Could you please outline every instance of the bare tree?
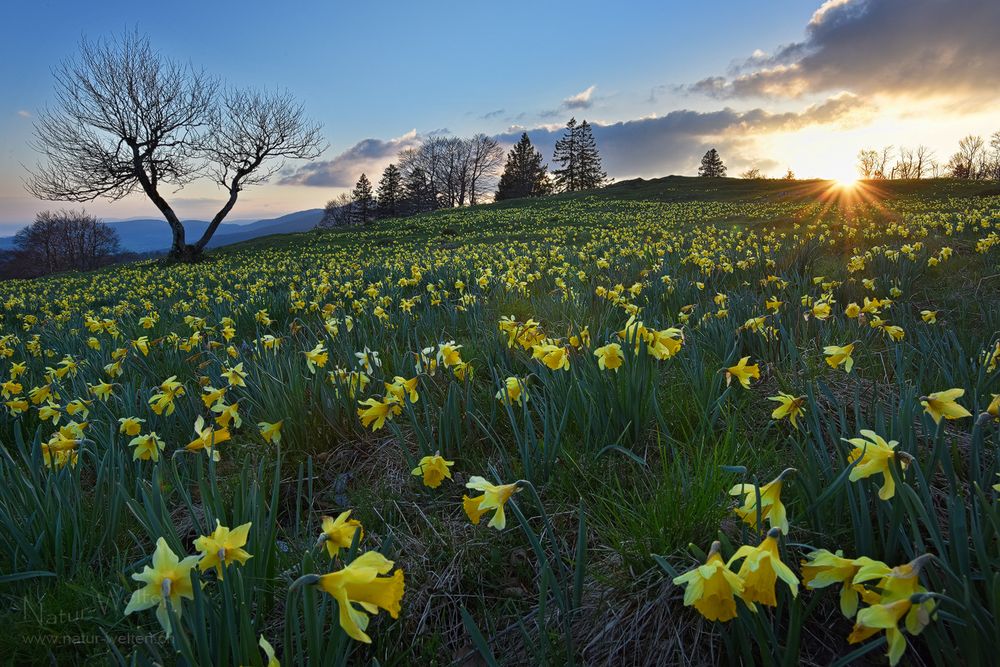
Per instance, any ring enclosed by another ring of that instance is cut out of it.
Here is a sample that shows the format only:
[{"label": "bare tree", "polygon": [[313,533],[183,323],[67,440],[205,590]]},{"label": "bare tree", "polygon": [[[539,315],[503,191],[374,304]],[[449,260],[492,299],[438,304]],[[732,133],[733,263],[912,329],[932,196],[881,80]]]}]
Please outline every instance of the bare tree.
[{"label": "bare tree", "polygon": [[985,177],[994,180],[1000,180],[1000,130],[992,134],[990,138],[990,150],[987,158],[985,162]]},{"label": "bare tree", "polygon": [[914,172],[913,177],[918,179],[923,178],[936,171],[936,165],[934,159],[934,154],[932,150],[925,145],[922,144],[917,146],[914,152],[915,159]]},{"label": "bare tree", "polygon": [[739,177],[743,179],[758,180],[764,178],[763,174],[760,169],[756,167],[752,167],[740,173]]},{"label": "bare tree", "polygon": [[956,178],[972,179],[979,178],[985,170],[983,164],[985,156],[983,137],[975,135],[968,135],[960,140],[959,149],[950,159],[947,167],[951,175]]},{"label": "bare tree", "polygon": [[879,157],[878,152],[872,149],[861,149],[858,154],[857,159],[857,167],[859,175],[864,179],[870,179],[874,177]]},{"label": "bare tree", "polygon": [[883,147],[880,153],[877,153],[875,168],[873,178],[878,179],[885,179],[891,177],[891,173],[889,173],[889,162],[893,154],[893,146],[889,145]]},{"label": "bare tree", "polygon": [[353,199],[348,193],[342,193],[327,202],[324,208],[324,212],[318,226],[322,228],[332,228],[350,225],[353,217]]},{"label": "bare tree", "polygon": [[109,263],[120,253],[119,237],[115,230],[84,211],[64,211],[52,212],[46,211],[38,214],[32,224],[20,230],[14,237],[15,263],[19,265],[21,276],[35,276],[70,270],[90,270]]},{"label": "bare tree", "polygon": [[[168,59],[152,49],[147,38],[133,31],[113,40],[82,41],[79,59],[66,61],[56,70],[56,107],[44,110],[35,126],[34,148],[45,158],[32,173],[25,187],[40,199],[84,202],[100,198],[118,200],[136,192],[144,193],[165,218],[172,231],[171,257],[189,261],[199,256],[245,187],[266,181],[288,159],[313,159],[324,149],[319,126],[307,120],[302,109],[289,94],[226,89],[202,71]],[[188,245],[183,224],[163,194],[165,188],[179,189],[200,178],[208,178],[223,189],[226,198],[201,238]]]},{"label": "bare tree", "polygon": [[441,206],[452,207],[480,203],[483,197],[494,189],[496,178],[503,161],[503,150],[498,141],[484,134],[479,134],[467,139],[437,136],[428,138],[419,147],[403,151],[399,157],[399,166],[405,181],[410,181],[417,170],[424,174],[430,188]]},{"label": "bare tree", "polygon": [[495,189],[496,179],[504,160],[504,150],[496,139],[480,133],[475,135],[468,141],[470,148],[468,187],[470,205],[475,205],[481,201],[482,197]]}]

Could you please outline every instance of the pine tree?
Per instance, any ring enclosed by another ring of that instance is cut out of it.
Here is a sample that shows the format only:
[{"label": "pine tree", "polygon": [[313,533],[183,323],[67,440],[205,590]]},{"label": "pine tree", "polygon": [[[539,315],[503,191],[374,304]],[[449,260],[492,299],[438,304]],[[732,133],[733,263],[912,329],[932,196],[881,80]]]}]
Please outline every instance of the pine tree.
[{"label": "pine tree", "polygon": [[699,170],[698,175],[702,177],[725,177],[726,173],[726,168],[716,149],[712,148],[703,156]]},{"label": "pine tree", "polygon": [[551,188],[547,172],[547,166],[542,163],[542,155],[533,147],[527,134],[523,133],[519,141],[509,152],[504,169],[499,181],[495,199],[499,200],[528,197],[535,197],[548,194]]},{"label": "pine tree", "polygon": [[571,118],[566,127],[566,132],[556,143],[552,162],[560,164],[558,169],[553,169],[554,183],[556,189],[563,192],[570,192],[580,189],[579,140],[579,130],[575,118]]},{"label": "pine tree", "polygon": [[374,218],[375,208],[376,202],[373,196],[372,187],[370,182],[364,172],[359,179],[352,193],[353,208],[352,211],[352,223],[364,225]]},{"label": "pine tree", "polygon": [[402,175],[399,169],[394,163],[390,163],[384,171],[378,185],[377,194],[377,210],[380,217],[394,217],[401,215],[405,193],[402,180]]},{"label": "pine tree", "polygon": [[577,146],[579,153],[579,161],[578,165],[579,173],[579,189],[589,189],[602,187],[607,182],[607,174],[602,169],[600,155],[589,124],[585,119],[578,128],[578,135]]},{"label": "pine tree", "polygon": [[422,212],[434,210],[438,207],[436,193],[427,172],[421,167],[416,167],[411,170],[404,186],[405,196],[403,207],[405,214],[409,215]]}]

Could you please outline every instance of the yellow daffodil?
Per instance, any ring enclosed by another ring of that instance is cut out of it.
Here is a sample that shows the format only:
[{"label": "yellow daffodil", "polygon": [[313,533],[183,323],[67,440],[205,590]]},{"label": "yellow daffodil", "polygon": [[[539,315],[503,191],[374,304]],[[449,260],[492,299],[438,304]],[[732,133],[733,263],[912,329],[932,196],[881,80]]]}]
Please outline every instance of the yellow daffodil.
[{"label": "yellow daffodil", "polygon": [[856,614],[859,602],[859,596],[864,595],[867,601],[871,600],[870,595],[863,586],[854,583],[854,578],[862,567],[878,562],[866,557],[854,559],[844,558],[842,551],[832,553],[824,549],[819,549],[808,554],[806,560],[801,561],[802,582],[807,588],[814,590],[841,583],[840,602],[840,610],[846,618],[853,618]]},{"label": "yellow daffodil", "polygon": [[235,367],[225,367],[221,374],[227,381],[230,387],[245,387],[246,385],[245,380],[247,376],[241,361]]},{"label": "yellow daffodil", "polygon": [[787,468],[778,477],[758,488],[752,484],[738,484],[730,489],[729,495],[736,496],[744,496],[743,504],[735,509],[736,513],[750,526],[757,528],[757,497],[759,492],[760,500],[760,517],[769,521],[771,527],[778,527],[784,535],[788,533],[788,524],[785,507],[781,500],[780,495],[784,478],[795,472],[795,468]]},{"label": "yellow daffodil", "polygon": [[549,343],[544,344],[537,344],[532,348],[533,354],[533,358],[539,361],[552,370],[562,370],[569,371],[570,365],[568,351],[566,347]]},{"label": "yellow daffodil", "polygon": [[463,496],[463,506],[466,513],[472,523],[478,525],[483,514],[493,511],[495,512],[488,525],[498,530],[502,530],[506,524],[504,506],[514,493],[520,490],[517,483],[501,485],[493,485],[480,476],[472,476],[466,484],[467,488],[482,491],[483,494],[475,497]]},{"label": "yellow daffodil", "polygon": [[176,616],[180,618],[182,611],[182,598],[193,599],[194,594],[191,573],[199,560],[199,556],[189,556],[181,560],[169,547],[164,539],[160,537],[152,557],[152,564],[144,566],[143,572],[131,574],[134,581],[145,583],[143,587],[134,591],[124,612],[125,615],[156,607],[156,617],[169,638],[172,633],[167,607],[168,599]]},{"label": "yellow daffodil", "polygon": [[750,379],[760,379],[760,373],[759,366],[755,364],[748,366],[749,355],[741,358],[737,364],[725,369],[726,382],[728,387],[734,376],[745,389],[750,389]]},{"label": "yellow daffodil", "polygon": [[385,610],[394,618],[398,618],[405,586],[403,570],[398,569],[390,576],[384,576],[392,570],[394,563],[377,552],[372,551],[362,554],[341,570],[319,576],[317,586],[338,600],[340,626],[352,639],[371,644],[371,639],[366,632],[370,614],[377,614],[379,609]]},{"label": "yellow daffodil", "polygon": [[243,564],[253,556],[243,549],[247,542],[250,528],[252,524],[249,522],[232,529],[222,525],[217,518],[215,530],[210,534],[198,537],[194,542],[194,547],[202,553],[198,564],[199,568],[203,571],[215,568],[220,579],[223,578],[224,568],[235,562]]},{"label": "yellow daffodil", "polygon": [[364,427],[367,428],[370,426],[372,431],[376,431],[384,427],[386,421],[391,420],[393,416],[401,414],[402,409],[397,401],[391,395],[386,399],[381,401],[373,397],[360,401],[359,404],[366,407],[357,409],[357,413]]},{"label": "yellow daffodil", "polygon": [[836,368],[843,364],[845,372],[850,373],[854,364],[852,354],[855,346],[854,342],[841,347],[833,345],[824,347],[824,354],[827,355],[826,362],[831,368]]},{"label": "yellow daffodil", "polygon": [[118,420],[120,425],[119,432],[128,436],[134,436],[138,435],[145,420],[135,417],[123,417]]},{"label": "yellow daffodil", "polygon": [[[695,568],[673,579],[674,585],[685,585],[684,606],[693,606],[706,620],[726,622],[737,616],[735,596],[743,596],[745,589],[743,580],[730,570],[720,555],[721,545],[719,541],[714,541],[711,547],[705,564]],[[756,611],[756,606],[751,602],[746,603],[752,611]]]},{"label": "yellow daffodil", "polygon": [[906,649],[906,640],[898,624],[902,619],[907,632],[912,635],[917,635],[930,623],[936,606],[932,598],[923,599],[928,591],[919,583],[919,573],[928,556],[920,556],[909,563],[891,569],[883,563],[874,561],[861,567],[854,579],[855,585],[875,581],[874,587],[879,596],[877,602],[857,613],[856,623],[848,639],[849,643],[860,643],[881,631],[885,632],[889,648],[887,653],[891,667],[897,665]]},{"label": "yellow daffodil", "polygon": [[184,447],[190,452],[203,451],[215,460],[219,460],[220,456],[216,449],[217,445],[229,440],[231,436],[228,429],[224,428],[217,430],[210,426],[206,426],[203,418],[200,416],[195,420],[194,428],[196,437]]},{"label": "yellow daffodil", "polygon": [[173,414],[175,408],[174,401],[177,397],[185,395],[185,391],[183,386],[180,382],[176,381],[176,376],[171,376],[161,383],[160,388],[160,392],[155,394],[149,399],[149,403],[153,411],[158,415],[163,415],[168,416]]},{"label": "yellow daffodil", "polygon": [[512,404],[516,402],[519,406],[523,405],[522,401],[528,401],[528,394],[524,380],[514,376],[509,376],[504,381],[504,387],[497,391],[495,397],[498,401],[505,402]]},{"label": "yellow daffodil", "polygon": [[415,476],[422,476],[424,485],[431,488],[438,488],[445,478],[450,479],[452,476],[449,468],[454,465],[454,461],[448,461],[438,454],[431,456],[423,456],[416,467],[410,473]]},{"label": "yellow daffodil", "polygon": [[775,527],[770,529],[761,544],[756,547],[744,545],[739,548],[727,564],[728,567],[735,561],[744,559],[737,574],[744,584],[744,589],[740,597],[749,603],[757,602],[769,606],[777,606],[775,588],[778,577],[787,584],[793,596],[798,596],[798,580],[790,568],[781,561],[778,549],[778,539],[781,533],[780,528]]},{"label": "yellow daffodil", "polygon": [[278,422],[272,423],[262,421],[257,424],[261,435],[266,443],[273,444],[279,444],[281,440],[281,429],[283,425],[283,420],[279,420]]},{"label": "yellow daffodil", "polygon": [[406,379],[400,376],[395,376],[392,383],[385,383],[386,395],[394,398],[396,402],[402,404],[408,401],[415,404],[419,401],[419,395],[417,391],[417,386],[419,378],[416,376],[410,379]]},{"label": "yellow daffodil", "polygon": [[910,463],[911,457],[904,452],[896,452],[895,448],[898,444],[896,440],[887,441],[871,430],[861,430],[862,438],[852,438],[847,441],[855,447],[848,456],[848,464],[859,461],[851,471],[849,478],[852,482],[878,474],[883,475],[883,485],[880,489],[879,496],[882,500],[889,500],[895,495],[895,482],[890,470],[891,462],[897,461],[902,471],[906,469]]},{"label": "yellow daffodil", "polygon": [[361,522],[355,519],[350,519],[351,509],[339,514],[335,519],[327,515],[322,518],[322,528],[317,545],[324,545],[331,558],[336,558],[341,550],[350,548],[353,542],[355,533],[359,533],[358,537],[359,541],[363,538],[364,532]]},{"label": "yellow daffodil", "polygon": [[920,402],[926,412],[939,424],[942,418],[952,420],[972,416],[970,412],[956,402],[960,398],[964,395],[965,390],[960,388],[955,388],[944,391],[936,392],[920,398]]},{"label": "yellow daffodil", "polygon": [[454,340],[444,343],[440,343],[438,347],[437,360],[444,368],[449,368],[458,364],[462,363],[461,355],[459,351],[463,346],[457,345]]},{"label": "yellow daffodil", "polygon": [[781,405],[774,409],[771,415],[772,419],[779,420],[787,417],[792,424],[797,429],[797,420],[805,411],[805,404],[807,400],[805,396],[797,397],[781,392],[776,396],[768,397],[768,400],[777,402]]},{"label": "yellow daffodil", "polygon": [[307,367],[311,373],[315,373],[317,368],[322,368],[326,365],[328,358],[328,352],[322,343],[319,343],[310,351],[303,352],[306,358]]},{"label": "yellow daffodil", "polygon": [[154,431],[145,435],[139,435],[133,438],[129,443],[130,446],[135,448],[133,452],[133,460],[147,460],[158,461],[160,453],[164,449],[165,444]]},{"label": "yellow daffodil", "polygon": [[602,347],[595,349],[593,353],[598,359],[598,365],[601,370],[611,370],[617,372],[618,368],[623,364],[624,356],[621,347],[618,343],[610,343]]}]

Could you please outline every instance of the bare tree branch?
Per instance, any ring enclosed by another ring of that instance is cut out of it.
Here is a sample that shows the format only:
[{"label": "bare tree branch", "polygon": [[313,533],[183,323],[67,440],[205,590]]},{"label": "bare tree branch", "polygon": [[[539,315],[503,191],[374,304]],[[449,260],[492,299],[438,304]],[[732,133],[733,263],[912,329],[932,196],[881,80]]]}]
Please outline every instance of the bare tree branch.
[{"label": "bare tree branch", "polygon": [[[55,72],[56,102],[39,116],[31,146],[43,156],[25,184],[28,192],[41,199],[83,202],[101,198],[117,200],[142,191],[162,213],[173,232],[172,256],[190,259],[200,254],[245,187],[266,181],[289,159],[312,159],[325,148],[318,125],[306,121],[303,110],[289,94],[221,89],[217,80],[188,65],[167,59],[152,49],[147,38],[134,31],[112,40],[82,41],[79,57],[62,64]],[[208,177],[225,189],[227,197],[206,232],[194,245],[186,245],[184,226],[162,193],[164,186],[178,190],[201,177]]]}]

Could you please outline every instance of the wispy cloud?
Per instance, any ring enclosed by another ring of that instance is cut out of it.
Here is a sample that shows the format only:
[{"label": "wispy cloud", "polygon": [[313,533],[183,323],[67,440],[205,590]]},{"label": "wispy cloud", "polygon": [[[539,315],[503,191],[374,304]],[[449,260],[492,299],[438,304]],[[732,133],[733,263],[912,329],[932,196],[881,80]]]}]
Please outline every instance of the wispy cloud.
[{"label": "wispy cloud", "polygon": [[487,120],[491,120],[498,117],[502,116],[505,112],[505,110],[501,108],[486,113],[479,116],[480,119]]},{"label": "wispy cloud", "polygon": [[23,109],[17,111],[17,115],[22,118],[31,118],[32,114],[28,111]]},{"label": "wispy cloud", "polygon": [[592,97],[597,85],[592,85],[584,90],[576,94],[566,98],[562,102],[562,108],[567,110],[580,109],[588,109],[592,107],[593,103]]}]

